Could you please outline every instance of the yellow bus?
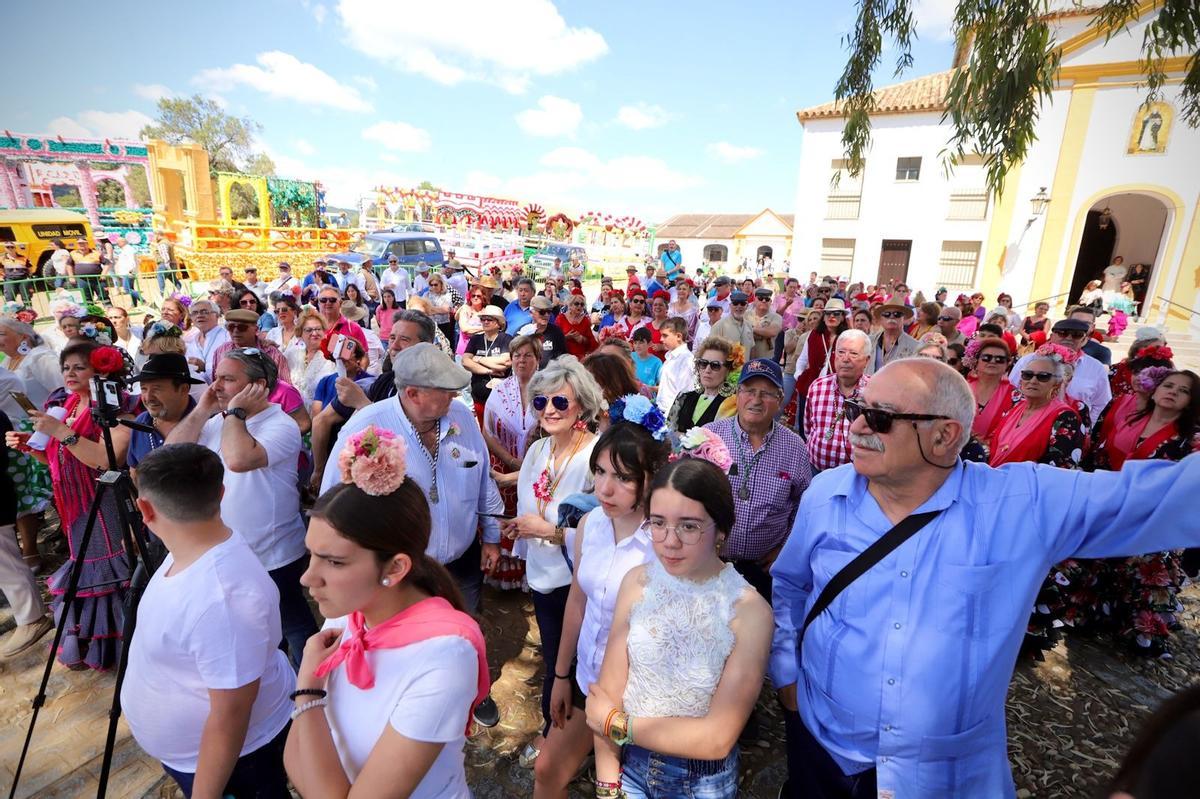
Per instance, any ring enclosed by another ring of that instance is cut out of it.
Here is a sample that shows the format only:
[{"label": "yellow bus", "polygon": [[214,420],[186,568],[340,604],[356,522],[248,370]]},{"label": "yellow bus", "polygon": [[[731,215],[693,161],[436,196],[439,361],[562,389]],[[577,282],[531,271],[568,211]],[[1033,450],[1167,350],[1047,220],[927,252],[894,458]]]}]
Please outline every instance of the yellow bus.
[{"label": "yellow bus", "polygon": [[68,249],[73,249],[75,241],[84,237],[94,249],[96,244],[88,218],[79,213],[52,208],[32,209],[0,209],[0,243],[11,241],[17,243],[19,252],[28,258],[33,267],[31,277],[46,277],[45,267],[53,251],[51,241],[59,238]]}]

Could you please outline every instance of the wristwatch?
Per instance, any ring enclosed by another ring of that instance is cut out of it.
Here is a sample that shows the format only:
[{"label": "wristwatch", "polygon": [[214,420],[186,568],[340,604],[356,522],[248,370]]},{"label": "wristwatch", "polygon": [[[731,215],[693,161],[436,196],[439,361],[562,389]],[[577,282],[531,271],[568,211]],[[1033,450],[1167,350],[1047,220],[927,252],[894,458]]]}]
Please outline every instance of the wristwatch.
[{"label": "wristwatch", "polygon": [[65,438],[61,440],[62,446],[67,447],[73,446],[75,444],[80,440],[80,436],[76,433],[73,432],[72,434]]},{"label": "wristwatch", "polygon": [[236,417],[244,422],[247,417],[247,413],[245,409],[240,407],[228,408],[227,415]]}]

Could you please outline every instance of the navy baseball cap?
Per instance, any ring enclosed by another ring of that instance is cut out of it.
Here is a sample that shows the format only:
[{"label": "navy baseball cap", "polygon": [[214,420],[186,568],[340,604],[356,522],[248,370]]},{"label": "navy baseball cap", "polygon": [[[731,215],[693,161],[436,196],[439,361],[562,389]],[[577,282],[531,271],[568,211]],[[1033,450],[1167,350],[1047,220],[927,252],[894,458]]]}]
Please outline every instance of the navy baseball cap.
[{"label": "navy baseball cap", "polygon": [[730,302],[735,304],[738,303],[748,303],[749,297],[746,293],[739,291],[734,291],[730,296]]},{"label": "navy baseball cap", "polygon": [[738,382],[739,387],[750,379],[761,377],[768,379],[778,388],[783,389],[783,376],[780,364],[769,358],[759,358],[750,361],[743,366]]}]

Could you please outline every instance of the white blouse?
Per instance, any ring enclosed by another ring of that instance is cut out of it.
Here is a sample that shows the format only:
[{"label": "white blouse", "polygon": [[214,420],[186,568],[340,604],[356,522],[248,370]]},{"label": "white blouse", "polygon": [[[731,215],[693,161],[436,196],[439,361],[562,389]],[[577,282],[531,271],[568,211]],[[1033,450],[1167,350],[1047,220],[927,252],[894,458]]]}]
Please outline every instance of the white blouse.
[{"label": "white blouse", "polygon": [[[543,513],[539,514],[538,505],[534,492],[534,486],[550,463],[552,439],[544,438],[533,443],[526,452],[518,480],[517,516],[529,513],[540,515],[552,524],[557,524],[559,502],[571,494],[592,491],[593,479],[589,463],[591,452],[597,439],[593,436],[564,464],[561,476]],[[529,585],[539,593],[548,593],[571,582],[572,576],[561,546],[539,538],[518,539],[514,546],[513,555],[527,559],[526,575]]]},{"label": "white blouse", "polygon": [[576,680],[582,692],[586,695],[591,684],[597,681],[605,653],[620,587],[627,573],[634,568],[655,558],[652,541],[645,527],[641,526],[630,536],[617,543],[611,518],[600,509],[588,513],[580,526],[584,535],[575,577],[587,599],[577,644]]}]

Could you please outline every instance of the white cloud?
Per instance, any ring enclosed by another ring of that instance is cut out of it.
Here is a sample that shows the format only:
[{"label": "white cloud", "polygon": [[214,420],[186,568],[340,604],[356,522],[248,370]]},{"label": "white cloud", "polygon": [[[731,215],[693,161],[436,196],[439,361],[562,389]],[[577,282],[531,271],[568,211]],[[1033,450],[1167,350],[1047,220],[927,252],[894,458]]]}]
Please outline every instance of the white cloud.
[{"label": "white cloud", "polygon": [[343,84],[314,65],[301,61],[291,54],[279,51],[269,51],[257,55],[257,65],[235,64],[227,68],[205,69],[194,78],[194,82],[207,88],[219,91],[232,89],[239,85],[245,85],[276,98],[295,100],[308,105],[321,105],[348,111],[367,112],[373,110],[371,103],[364,98],[356,88]]},{"label": "white cloud", "polygon": [[342,207],[357,207],[361,196],[372,195],[375,186],[415,186],[418,180],[409,175],[404,175],[376,167],[366,168],[335,166],[323,163],[313,163],[305,159],[299,159],[279,153],[263,142],[258,141],[259,148],[268,154],[275,163],[277,175],[303,180],[320,181],[325,189],[327,204]]},{"label": "white cloud", "polygon": [[377,91],[378,87],[377,81],[373,77],[364,75],[355,75],[352,79],[371,92]]},{"label": "white cloud", "polygon": [[370,126],[362,131],[362,137],[369,141],[374,141],[391,150],[406,152],[422,152],[428,150],[431,145],[431,140],[428,132],[404,122],[394,121],[381,121]]},{"label": "white cloud", "polygon": [[324,22],[327,16],[328,10],[323,4],[318,3],[310,9],[312,14],[318,25],[323,25]]},{"label": "white cloud", "polygon": [[311,143],[306,140],[301,138],[294,141],[293,146],[296,151],[305,156],[313,156],[316,152],[316,148]]},{"label": "white cloud", "polygon": [[153,119],[140,111],[132,110],[121,112],[110,112],[90,110],[78,113],[73,117],[62,116],[51,121],[47,127],[49,133],[66,137],[95,138],[139,139],[141,127],[153,123]]},{"label": "white cloud", "polygon": [[723,141],[708,145],[707,150],[710,156],[727,163],[733,164],[757,158],[764,153],[761,149],[748,146],[739,146]]},{"label": "white cloud", "polygon": [[670,196],[703,185],[703,178],[677,171],[660,159],[639,155],[625,155],[604,159],[585,149],[577,147],[559,147],[545,153],[539,160],[538,169],[528,174],[505,178],[483,171],[468,171],[464,181],[465,191],[537,202],[578,213],[591,208],[611,209],[612,213],[640,213],[646,219],[653,219],[665,209],[651,203],[661,203]]},{"label": "white cloud", "polygon": [[936,41],[953,41],[953,34],[952,29],[958,0],[916,0],[913,15],[918,34]]},{"label": "white cloud", "polygon": [[402,71],[419,74],[446,86],[469,80],[493,83],[512,93],[523,93],[533,78],[563,73],[605,55],[609,47],[601,34],[590,28],[569,26],[551,0],[460,0],[454,3],[398,3],[393,0],[340,0],[337,9],[351,46]]},{"label": "white cloud", "polygon": [[650,105],[644,102],[640,102],[634,105],[622,106],[619,110],[615,121],[633,130],[639,130],[660,127],[666,124],[670,119],[671,115],[658,105]]},{"label": "white cloud", "polygon": [[537,107],[519,112],[515,118],[519,127],[530,135],[547,137],[566,136],[573,136],[582,120],[582,110],[580,105],[572,101],[548,95],[538,99]]},{"label": "white cloud", "polygon": [[156,102],[160,99],[174,96],[174,92],[164,85],[160,84],[135,84],[133,88],[135,94],[140,97],[151,101]]}]

